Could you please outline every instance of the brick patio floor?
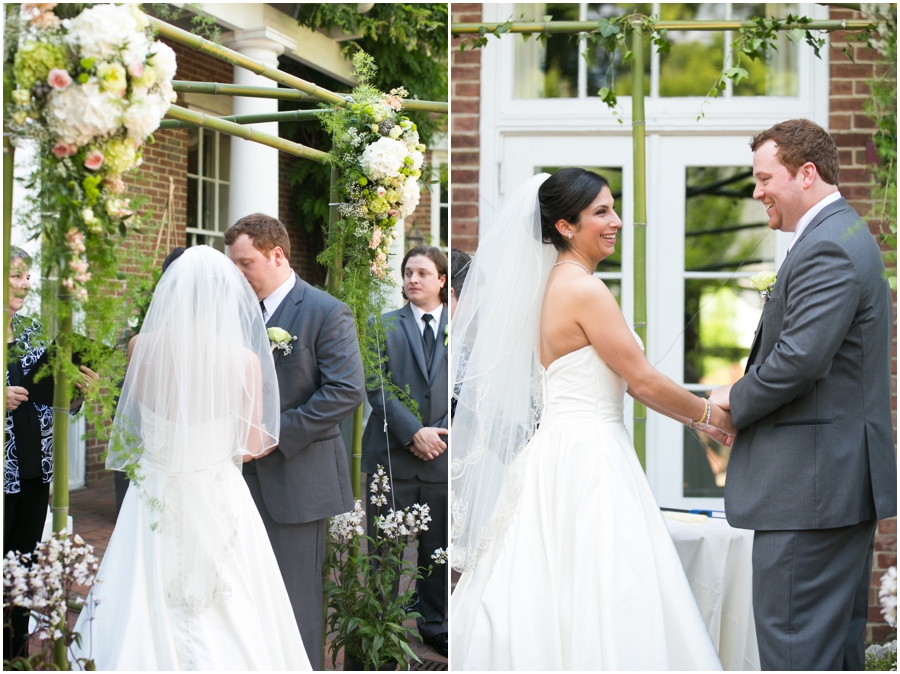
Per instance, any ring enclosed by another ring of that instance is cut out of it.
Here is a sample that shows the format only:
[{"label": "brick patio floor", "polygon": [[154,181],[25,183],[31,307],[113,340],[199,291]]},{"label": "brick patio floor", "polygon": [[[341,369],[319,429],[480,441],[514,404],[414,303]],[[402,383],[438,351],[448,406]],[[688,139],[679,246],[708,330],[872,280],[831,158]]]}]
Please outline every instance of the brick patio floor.
[{"label": "brick patio floor", "polygon": [[[110,473],[102,479],[92,484],[90,488],[70,493],[70,514],[73,518],[74,532],[79,535],[88,543],[94,546],[94,554],[101,558],[106,549],[116,521],[115,494],[113,475]],[[412,649],[423,662],[422,666],[414,662],[412,669],[425,669],[434,671],[447,669],[447,660],[431,648],[413,638],[411,645]],[[326,647],[325,668],[331,669],[330,643]],[[336,668],[341,670],[343,662],[343,652],[338,656]],[[70,619],[73,624],[78,612],[70,611]],[[414,627],[412,620],[409,624]]]}]

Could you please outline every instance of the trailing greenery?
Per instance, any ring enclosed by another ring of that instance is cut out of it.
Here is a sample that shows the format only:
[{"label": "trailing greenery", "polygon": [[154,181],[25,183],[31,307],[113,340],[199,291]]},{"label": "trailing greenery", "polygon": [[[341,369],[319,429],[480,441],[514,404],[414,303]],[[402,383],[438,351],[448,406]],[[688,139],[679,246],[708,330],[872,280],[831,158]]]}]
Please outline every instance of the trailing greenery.
[{"label": "trailing greenery", "polygon": [[877,25],[874,32],[865,34],[867,46],[877,51],[880,57],[876,67],[881,71],[870,82],[870,96],[866,101],[866,112],[876,124],[878,129],[873,138],[879,160],[878,164],[872,168],[873,189],[872,196],[875,203],[874,215],[880,219],[885,229],[881,236],[883,255],[892,289],[897,290],[897,45],[897,4],[865,4],[863,8],[864,16]]}]

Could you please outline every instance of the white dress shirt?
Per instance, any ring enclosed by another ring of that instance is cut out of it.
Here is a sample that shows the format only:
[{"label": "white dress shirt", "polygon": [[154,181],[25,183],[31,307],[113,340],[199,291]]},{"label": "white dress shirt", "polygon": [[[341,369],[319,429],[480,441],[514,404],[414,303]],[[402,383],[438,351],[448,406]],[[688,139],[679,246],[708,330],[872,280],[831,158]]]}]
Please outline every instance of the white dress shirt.
[{"label": "white dress shirt", "polygon": [[284,299],[294,286],[296,278],[292,269],[291,273],[284,283],[277,288],[267,297],[262,301],[265,308],[263,315],[264,322],[268,322],[269,318],[273,315]]},{"label": "white dress shirt", "polygon": [[433,318],[429,325],[434,333],[436,341],[438,336],[437,333],[443,308],[443,304],[439,304],[434,310],[427,312],[421,309],[414,304],[410,302],[410,306],[416,321],[419,333],[424,336],[424,323],[422,322],[422,318],[426,313],[430,314]]},{"label": "white dress shirt", "polygon": [[799,239],[803,232],[815,216],[828,205],[836,201],[841,198],[840,192],[836,191],[823,199],[811,208],[802,216],[797,225],[787,251],[790,251],[794,245]]}]

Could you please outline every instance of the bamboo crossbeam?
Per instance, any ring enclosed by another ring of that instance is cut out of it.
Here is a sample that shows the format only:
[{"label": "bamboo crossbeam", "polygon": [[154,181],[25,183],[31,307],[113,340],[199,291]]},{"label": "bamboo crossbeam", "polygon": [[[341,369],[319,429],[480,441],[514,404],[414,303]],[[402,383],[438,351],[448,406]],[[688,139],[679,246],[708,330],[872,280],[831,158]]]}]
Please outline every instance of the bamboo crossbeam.
[{"label": "bamboo crossbeam", "polygon": [[[589,32],[598,28],[598,21],[555,21],[537,22],[513,22],[506,32],[538,34],[544,32],[551,34],[559,34]],[[707,21],[697,20],[668,20],[654,22],[657,30],[678,31],[722,31],[753,27],[757,24],[750,20]],[[786,23],[780,26],[778,30],[792,30],[797,28],[805,30],[854,30],[867,28],[872,25],[870,21],[854,19],[855,20],[817,20],[806,23]],[[505,24],[497,23],[452,23],[450,32],[455,35],[476,34],[483,28],[487,31],[492,31]]]},{"label": "bamboo crossbeam", "polygon": [[[317,118],[330,110],[314,109],[316,110],[302,110],[273,113],[221,116],[216,119],[242,125],[276,122],[309,121]],[[194,127],[198,125],[193,123],[175,120],[163,120],[160,125],[160,129],[173,129]]]},{"label": "bamboo crossbeam", "polygon": [[290,154],[322,163],[327,159],[327,153],[265,133],[259,131],[250,126],[246,126],[177,106],[172,104],[166,113],[168,117],[197,126],[208,128],[247,140],[251,140]]},{"label": "bamboo crossbeam", "polygon": [[148,17],[152,27],[160,36],[232,64],[246,69],[258,75],[305,93],[318,100],[329,103],[341,105],[346,101],[345,97],[297,77],[268,66],[261,62],[210,41],[155,18]]},{"label": "bamboo crossbeam", "polygon": [[216,95],[242,96],[267,99],[290,100],[304,102],[313,102],[313,97],[301,91],[290,89],[256,86],[227,84],[211,82],[198,82],[178,80],[172,80],[173,90],[180,93],[192,93]]},{"label": "bamboo crossbeam", "polygon": [[[173,87],[176,92],[216,95],[242,96],[303,102],[313,102],[313,97],[300,91],[290,89],[237,85],[203,82],[173,81]],[[449,108],[448,103],[440,101],[403,100],[403,110],[447,113]]]}]

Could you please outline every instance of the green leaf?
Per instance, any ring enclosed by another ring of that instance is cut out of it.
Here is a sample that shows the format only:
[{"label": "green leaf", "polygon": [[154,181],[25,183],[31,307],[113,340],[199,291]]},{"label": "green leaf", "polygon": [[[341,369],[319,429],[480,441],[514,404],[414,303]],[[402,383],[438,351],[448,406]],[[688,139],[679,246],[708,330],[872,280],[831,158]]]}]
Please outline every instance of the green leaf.
[{"label": "green leaf", "polygon": [[601,35],[605,38],[619,33],[620,31],[619,27],[614,23],[605,18],[601,18],[598,22],[598,27]]}]

